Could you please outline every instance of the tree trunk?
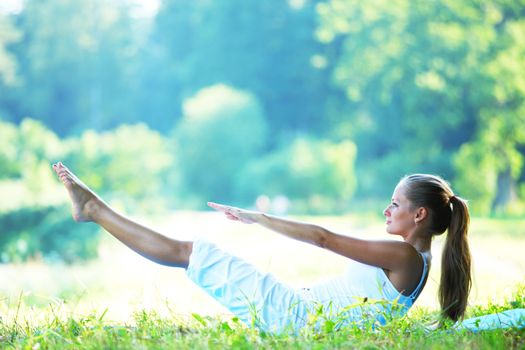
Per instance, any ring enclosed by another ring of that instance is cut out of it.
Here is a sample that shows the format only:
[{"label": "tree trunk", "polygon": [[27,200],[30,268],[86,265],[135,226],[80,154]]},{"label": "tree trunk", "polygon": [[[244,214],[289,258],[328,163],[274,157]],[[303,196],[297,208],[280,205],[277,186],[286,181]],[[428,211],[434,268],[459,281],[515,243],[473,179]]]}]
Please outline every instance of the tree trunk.
[{"label": "tree trunk", "polygon": [[497,189],[496,194],[493,200],[491,209],[492,213],[495,213],[504,211],[508,204],[512,202],[517,200],[517,190],[516,181],[512,178],[510,168],[509,166],[506,170],[498,174],[497,183]]}]

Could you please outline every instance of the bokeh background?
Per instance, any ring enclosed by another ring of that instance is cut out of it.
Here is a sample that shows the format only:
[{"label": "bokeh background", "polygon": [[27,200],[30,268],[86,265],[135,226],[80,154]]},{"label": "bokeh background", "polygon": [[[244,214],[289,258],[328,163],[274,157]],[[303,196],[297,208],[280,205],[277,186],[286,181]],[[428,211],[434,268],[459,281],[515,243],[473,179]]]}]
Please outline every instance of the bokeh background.
[{"label": "bokeh background", "polygon": [[[449,179],[457,194],[469,200],[473,216],[472,239],[476,277],[472,303],[509,297],[525,273],[525,1],[500,0],[475,1],[455,0],[425,1],[393,0],[263,0],[161,0],[0,0],[0,291],[3,312],[9,314],[21,299],[29,309],[58,304],[69,311],[107,308],[111,317],[124,319],[137,308],[204,312],[221,309],[183,278],[185,272],[159,267],[133,254],[92,224],[78,225],[71,220],[66,195],[50,169],[50,163],[61,160],[113,206],[175,238],[207,237],[298,286],[344,270],[344,260],[252,227],[236,226],[205,210],[208,199],[314,221],[352,235],[384,239],[382,212],[399,178],[414,172],[434,173]],[[433,276],[419,303],[436,309],[435,290],[439,280],[440,239],[435,240]]]}]

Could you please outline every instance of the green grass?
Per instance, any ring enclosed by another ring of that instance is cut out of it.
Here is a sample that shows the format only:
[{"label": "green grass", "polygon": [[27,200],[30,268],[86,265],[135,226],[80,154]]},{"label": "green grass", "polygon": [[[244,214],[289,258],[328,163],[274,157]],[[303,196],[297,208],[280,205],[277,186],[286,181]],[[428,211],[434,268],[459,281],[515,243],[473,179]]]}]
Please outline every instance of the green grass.
[{"label": "green grass", "polygon": [[[162,317],[153,311],[140,311],[135,313],[129,323],[113,323],[105,319],[107,310],[93,312],[85,316],[74,315],[64,316],[60,313],[61,304],[53,304],[41,311],[41,319],[37,322],[25,319],[18,319],[16,313],[11,320],[0,319],[0,348],[7,349],[170,349],[258,349],[262,348],[275,349],[346,349],[350,348],[373,349],[525,349],[525,330],[511,329],[488,331],[477,333],[453,331],[445,329],[429,330],[428,326],[436,320],[437,314],[422,310],[410,316],[394,320],[382,327],[374,329],[349,326],[334,332],[329,325],[318,328],[305,328],[299,335],[282,334],[278,335],[265,333],[245,326],[236,318],[205,317],[196,314],[182,318],[178,316]],[[513,299],[498,305],[477,306],[470,309],[470,316],[474,316],[496,312],[518,307],[525,307],[525,286],[518,289]],[[23,307],[22,297],[17,305],[17,309]]]}]

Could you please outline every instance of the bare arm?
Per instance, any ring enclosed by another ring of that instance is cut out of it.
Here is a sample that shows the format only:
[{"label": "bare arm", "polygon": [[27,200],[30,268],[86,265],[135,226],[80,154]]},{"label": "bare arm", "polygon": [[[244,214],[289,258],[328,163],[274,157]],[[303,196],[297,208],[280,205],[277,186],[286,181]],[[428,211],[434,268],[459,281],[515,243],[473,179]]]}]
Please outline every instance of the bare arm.
[{"label": "bare arm", "polygon": [[291,238],[314,245],[363,263],[383,268],[389,270],[398,270],[403,269],[412,262],[414,258],[418,258],[417,251],[409,244],[404,242],[392,241],[378,241],[364,240],[337,234],[317,225],[290,220],[261,213],[213,203],[209,203],[210,207],[222,212],[231,220],[240,221],[246,223],[257,223],[271,230]]}]

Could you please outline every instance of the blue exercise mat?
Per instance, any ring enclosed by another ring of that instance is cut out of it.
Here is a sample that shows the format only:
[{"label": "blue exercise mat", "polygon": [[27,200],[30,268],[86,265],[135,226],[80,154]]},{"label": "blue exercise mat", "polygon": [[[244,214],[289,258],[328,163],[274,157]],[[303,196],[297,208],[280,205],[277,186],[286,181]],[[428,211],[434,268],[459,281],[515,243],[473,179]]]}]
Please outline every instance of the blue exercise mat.
[{"label": "blue exercise mat", "polygon": [[474,332],[488,330],[507,328],[525,328],[525,309],[514,309],[498,313],[481,316],[467,319],[455,324],[454,328],[458,330],[469,330]]}]

